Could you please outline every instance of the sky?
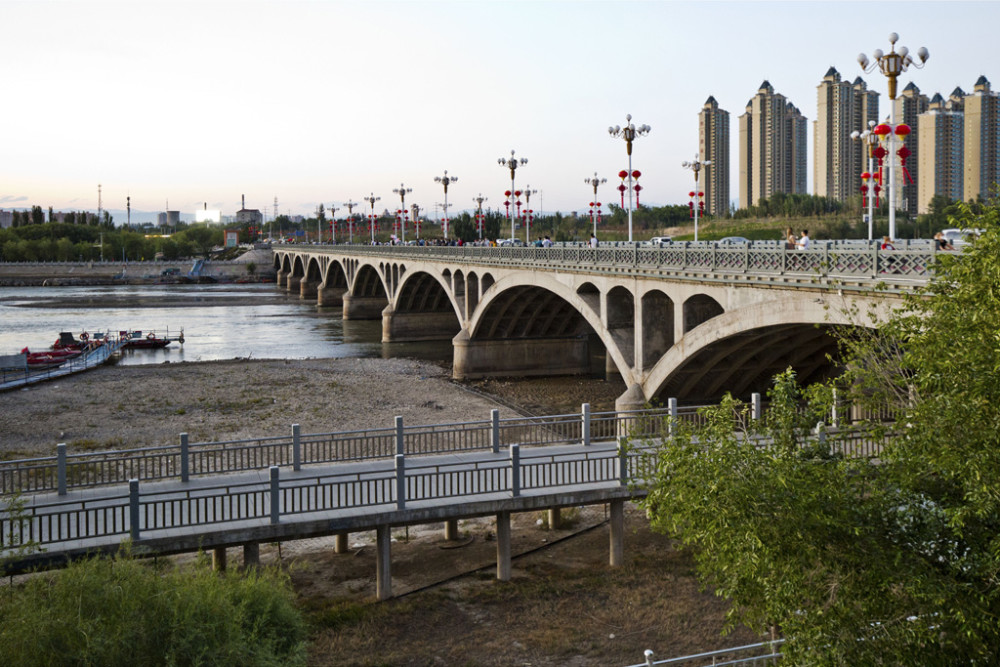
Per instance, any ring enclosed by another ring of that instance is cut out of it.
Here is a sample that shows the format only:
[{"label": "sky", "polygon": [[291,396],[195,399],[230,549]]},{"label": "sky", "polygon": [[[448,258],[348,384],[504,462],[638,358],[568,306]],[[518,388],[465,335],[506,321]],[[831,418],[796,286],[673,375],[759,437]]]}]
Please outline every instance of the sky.
[{"label": "sky", "polygon": [[312,216],[318,204],[346,213],[343,203],[378,195],[377,210],[399,208],[398,188],[412,188],[405,201],[431,212],[445,200],[436,176],[458,177],[447,190],[451,213],[474,208],[473,197],[484,196],[488,208],[502,207],[510,171],[496,162],[514,151],[529,162],[517,170],[516,188],[537,190],[530,203],[538,213],[584,211],[594,194],[586,178],[605,177],[598,198],[604,203],[617,201],[617,173],[628,165],[624,140],[608,135],[608,126],[626,124],[626,113],[653,130],[633,143],[632,169],[641,170],[642,204],[686,204],[695,178],[681,163],[694,159],[698,148],[698,114],[709,95],[731,114],[731,199],[738,199],[738,118],[765,78],[806,116],[809,126],[809,187],[812,192],[812,125],[816,115],[818,84],[832,65],[849,81],[860,75],[881,97],[881,113],[888,113],[886,77],[862,73],[857,54],[889,49],[890,31],[912,52],[924,45],[931,53],[925,68],[903,74],[899,90],[912,80],[927,96],[961,87],[968,92],[981,74],[1000,90],[1000,61],[995,47],[1000,2],[888,2],[560,1],[202,0],[198,1],[0,0],[0,24],[3,28],[0,141],[0,207],[96,211],[100,183],[104,209],[123,210],[130,195],[134,222],[152,218],[139,211],[218,209],[232,216],[242,203],[273,216],[275,196],[280,214]]}]

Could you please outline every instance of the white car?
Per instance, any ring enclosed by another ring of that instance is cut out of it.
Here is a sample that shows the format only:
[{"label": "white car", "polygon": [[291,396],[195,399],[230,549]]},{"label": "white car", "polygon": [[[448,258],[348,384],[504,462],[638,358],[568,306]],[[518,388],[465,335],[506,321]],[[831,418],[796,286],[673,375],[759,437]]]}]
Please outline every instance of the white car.
[{"label": "white car", "polygon": [[654,245],[668,244],[672,242],[672,237],[668,236],[658,236],[650,239],[649,244]]}]

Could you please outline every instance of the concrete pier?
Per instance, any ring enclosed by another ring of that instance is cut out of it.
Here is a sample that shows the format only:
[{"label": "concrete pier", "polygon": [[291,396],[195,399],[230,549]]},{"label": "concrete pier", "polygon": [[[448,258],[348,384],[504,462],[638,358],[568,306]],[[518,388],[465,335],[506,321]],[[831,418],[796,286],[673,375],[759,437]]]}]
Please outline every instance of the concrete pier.
[{"label": "concrete pier", "polygon": [[501,581],[510,581],[512,574],[511,551],[511,519],[510,512],[504,511],[497,514],[496,520],[497,552],[497,579]]}]

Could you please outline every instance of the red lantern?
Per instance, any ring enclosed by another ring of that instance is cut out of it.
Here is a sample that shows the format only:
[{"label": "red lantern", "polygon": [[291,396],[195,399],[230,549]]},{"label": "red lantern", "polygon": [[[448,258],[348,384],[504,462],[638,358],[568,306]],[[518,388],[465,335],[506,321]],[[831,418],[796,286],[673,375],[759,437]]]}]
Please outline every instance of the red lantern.
[{"label": "red lantern", "polygon": [[504,192],[504,194],[506,197],[510,197],[512,193],[510,193],[512,192],[508,190]]},{"label": "red lantern", "polygon": [[704,192],[699,191],[698,194],[699,198],[704,197]]},{"label": "red lantern", "polygon": [[627,178],[628,176],[628,171],[624,170],[623,170],[618,173],[619,178],[623,180]]},{"label": "red lantern", "polygon": [[694,190],[689,192],[689,197],[694,198],[695,194]]},{"label": "red lantern", "polygon": [[641,176],[641,172],[637,170],[633,170],[632,175],[633,179],[637,179]]},{"label": "red lantern", "polygon": [[880,140],[885,140],[892,131],[891,127],[887,124],[883,123],[878,125],[872,130],[873,134],[874,134],[880,138]]},{"label": "red lantern", "polygon": [[902,124],[897,125],[895,129],[895,134],[901,139],[903,139],[911,133],[911,129],[908,125],[900,123]]}]

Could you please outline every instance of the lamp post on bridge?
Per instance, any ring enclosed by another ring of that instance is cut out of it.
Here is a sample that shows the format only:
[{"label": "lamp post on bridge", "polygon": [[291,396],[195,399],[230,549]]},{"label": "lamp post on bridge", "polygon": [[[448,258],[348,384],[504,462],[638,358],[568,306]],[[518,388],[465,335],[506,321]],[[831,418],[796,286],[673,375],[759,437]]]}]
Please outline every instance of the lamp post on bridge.
[{"label": "lamp post on bridge", "polygon": [[458,179],[454,176],[449,176],[446,169],[442,177],[434,177],[434,181],[443,184],[444,192],[444,218],[443,235],[446,242],[448,238],[448,228],[449,224],[448,215],[448,187],[451,182],[456,182]]},{"label": "lamp post on bridge", "polygon": [[374,208],[375,202],[380,200],[381,197],[375,196],[372,192],[369,197],[363,199],[370,204],[371,209],[370,222],[371,244],[375,245],[375,219]]},{"label": "lamp post on bridge", "polygon": [[[518,167],[527,164],[528,160],[525,158],[515,158],[515,152],[512,148],[510,152],[511,156],[509,159],[502,157],[498,159],[498,164],[507,167],[510,173],[511,183],[510,193],[515,193],[515,175]],[[513,244],[515,238],[514,229],[514,219],[511,215],[511,243]]]},{"label": "lamp post on bridge", "polygon": [[[888,150],[881,146],[875,151],[881,167],[883,157],[889,157],[888,202],[889,209],[888,213],[889,233],[890,238],[895,239],[895,212],[896,184],[894,154],[900,158],[905,175],[909,176],[905,166],[905,159],[911,152],[904,146],[896,150],[896,137],[902,138],[909,134],[910,128],[904,124],[896,125],[895,118],[895,103],[897,88],[897,77],[911,66],[922,69],[929,56],[928,50],[922,46],[916,51],[921,63],[918,63],[910,56],[908,47],[900,46],[898,53],[894,47],[899,38],[896,32],[889,34],[891,49],[887,55],[879,48],[873,52],[874,63],[862,52],[857,59],[863,71],[872,73],[877,67],[888,80],[888,90],[890,102],[890,109],[888,124],[877,125],[873,130],[888,146]],[[885,184],[885,178],[879,181]]]},{"label": "lamp post on bridge", "polygon": [[401,200],[400,226],[401,228],[401,239],[405,244],[405,215],[407,210],[405,204],[405,195],[412,192],[412,188],[406,188],[402,182],[399,188],[393,190],[393,193],[399,195]]},{"label": "lamp post on bridge", "polygon": [[862,132],[857,131],[851,132],[852,139],[862,141],[868,158],[868,169],[861,174],[862,183],[861,190],[863,201],[867,198],[867,206],[868,240],[873,241],[873,224],[874,210],[881,188],[879,180],[874,171],[874,156],[879,137],[873,131],[876,125],[876,121],[870,120],[868,129]]},{"label": "lamp post on bridge", "polygon": [[328,209],[330,216],[330,223],[331,243],[336,245],[336,227],[335,214],[338,209],[335,203],[332,203]]},{"label": "lamp post on bridge", "polygon": [[412,218],[414,222],[415,228],[416,237],[419,242],[420,236],[420,230],[419,213],[421,209],[416,203],[411,205],[412,214]]},{"label": "lamp post on bridge", "polygon": [[349,243],[353,245],[353,227],[354,223],[353,216],[353,208],[356,206],[360,206],[361,204],[353,202],[352,200],[349,200],[343,204],[348,210],[348,220],[347,222],[349,230]]},{"label": "lamp post on bridge", "polygon": [[482,211],[483,202],[487,201],[488,197],[483,197],[481,192],[478,197],[474,197],[473,201],[477,203],[477,212],[476,216],[479,240],[482,240],[483,236],[483,229],[484,217]]},{"label": "lamp post on bridge", "polygon": [[681,164],[683,168],[691,169],[694,173],[695,185],[695,190],[690,193],[692,200],[690,204],[694,221],[694,228],[695,230],[694,241],[698,242],[698,223],[699,213],[703,213],[704,205],[703,201],[704,193],[700,188],[699,175],[701,169],[712,164],[710,160],[701,161],[697,153],[693,162],[686,161]]},{"label": "lamp post on bridge", "polygon": [[609,134],[613,137],[621,137],[625,140],[626,144],[628,159],[628,189],[629,197],[628,220],[628,241],[633,242],[633,176],[631,156],[632,156],[632,145],[635,138],[639,136],[646,136],[651,130],[650,125],[643,125],[637,126],[631,122],[632,118],[631,114],[626,115],[627,124],[624,128],[616,125],[608,128]]},{"label": "lamp post on bridge", "polygon": [[585,179],[585,183],[592,186],[594,195],[591,204],[591,215],[593,227],[593,235],[596,239],[597,218],[600,214],[599,212],[601,204],[598,201],[598,186],[607,182],[607,178],[599,178],[595,171],[593,178]]},{"label": "lamp post on bridge", "polygon": [[526,230],[525,243],[526,247],[531,245],[530,234],[531,223],[533,219],[533,211],[530,207],[530,198],[532,194],[537,194],[538,190],[532,190],[529,184],[522,192],[525,199],[525,210]]}]

